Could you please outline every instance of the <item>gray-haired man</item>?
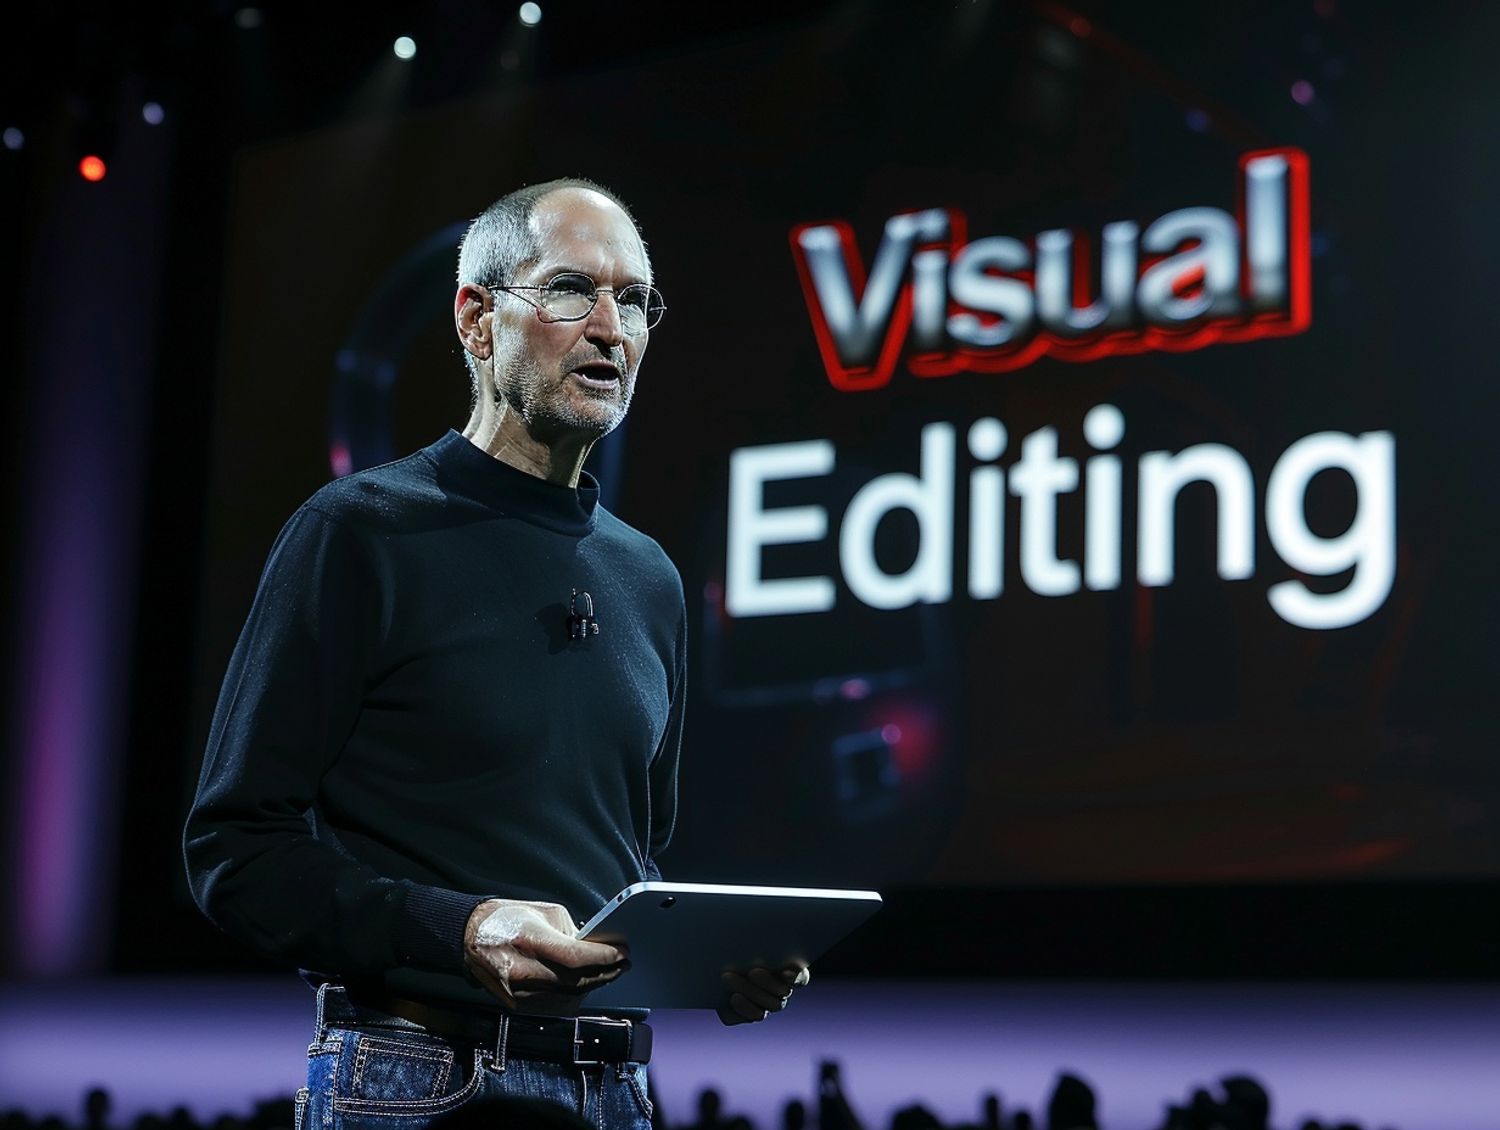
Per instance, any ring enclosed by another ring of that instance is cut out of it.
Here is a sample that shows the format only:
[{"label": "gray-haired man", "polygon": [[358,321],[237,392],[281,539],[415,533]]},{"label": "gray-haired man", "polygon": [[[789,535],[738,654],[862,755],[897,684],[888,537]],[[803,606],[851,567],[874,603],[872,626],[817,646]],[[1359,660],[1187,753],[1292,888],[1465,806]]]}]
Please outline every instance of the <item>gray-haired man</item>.
[{"label": "gray-haired man", "polygon": [[[472,225],[462,247],[454,318],[475,385],[467,427],[400,461],[327,484],[299,509],[279,535],[224,682],[184,846],[197,902],[215,922],[271,957],[298,962],[321,988],[300,1124],[330,1128],[434,1117],[482,1094],[527,1094],[561,1101],[601,1125],[646,1125],[650,1114],[644,1072],[651,1032],[638,1015],[577,1018],[579,996],[621,974],[629,954],[576,937],[577,924],[628,883],[659,876],[654,860],[673,830],[685,676],[685,614],[680,578],[657,544],[598,506],[599,485],[581,468],[593,444],[624,419],[650,334],[663,309],[636,224],[612,193],[587,181],[563,180],[523,189],[494,204]],[[732,979],[724,1021],[757,1020],[781,1008],[807,972],[754,970]],[[579,632],[573,590],[589,592],[601,632]]]}]

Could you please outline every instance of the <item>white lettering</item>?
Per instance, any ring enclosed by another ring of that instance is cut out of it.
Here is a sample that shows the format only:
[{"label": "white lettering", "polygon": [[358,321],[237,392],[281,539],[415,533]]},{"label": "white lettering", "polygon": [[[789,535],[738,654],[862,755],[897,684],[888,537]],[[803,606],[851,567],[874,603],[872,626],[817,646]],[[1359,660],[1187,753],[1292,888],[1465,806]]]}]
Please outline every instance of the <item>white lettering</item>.
[{"label": "white lettering", "polygon": [[1283,154],[1271,154],[1248,160],[1244,167],[1246,230],[1245,240],[1252,305],[1255,310],[1276,310],[1288,301],[1289,252],[1291,239],[1288,228],[1288,191],[1290,163]]},{"label": "white lettering", "polygon": [[1031,264],[1030,252],[1022,241],[1003,237],[991,237],[970,243],[960,251],[951,268],[949,281],[954,301],[971,310],[998,316],[988,325],[977,314],[964,311],[953,314],[948,320],[948,333],[962,345],[985,348],[1001,345],[1030,335],[1034,318],[1034,304],[1032,289],[1022,280],[990,274],[991,270],[1010,271],[1028,269]]},{"label": "white lettering", "polygon": [[[1118,589],[1121,577],[1121,519],[1122,497],[1120,460],[1116,456],[1098,455],[1089,459],[1086,465],[1084,574],[1086,586],[1094,591]],[[1123,414],[1114,405],[1102,404],[1090,410],[1083,420],[1084,436],[1095,449],[1108,450],[1118,445],[1124,434],[1125,426]]]},{"label": "white lettering", "polygon": [[[1127,464],[1114,452],[1126,434],[1125,416],[1116,405],[1099,404],[1085,414],[1081,431],[1094,453],[1084,461],[1082,564],[1059,556],[1059,496],[1079,489],[1079,460],[1060,456],[1058,429],[1044,426],[1023,438],[1019,460],[1006,470],[996,463],[1007,451],[1008,431],[997,418],[975,420],[966,433],[969,453],[967,595],[974,600],[994,600],[1005,591],[1007,492],[1019,500],[1019,574],[1030,591],[1047,597],[1118,589],[1123,582],[1122,515],[1129,510]],[[1266,593],[1274,613],[1297,628],[1334,629],[1361,622],[1383,605],[1393,588],[1396,573],[1395,440],[1389,431],[1362,433],[1320,432],[1295,441],[1274,464],[1267,483],[1265,521],[1270,544],[1285,563],[1305,576],[1333,577],[1352,569],[1348,583],[1337,592],[1318,592],[1298,578],[1277,582]],[[918,473],[892,472],[870,479],[853,494],[839,524],[837,555],[843,583],[857,600],[882,611],[952,600],[955,586],[955,483],[959,470],[954,425],[938,422],[922,428]],[[765,506],[766,483],[829,476],[836,465],[835,447],[825,439],[738,449],[730,454],[725,608],[734,618],[823,612],[835,608],[838,586],[830,575],[764,578],[763,559],[768,546],[826,543],[830,514],[825,505]],[[1166,586],[1176,578],[1176,513],[1181,492],[1195,481],[1211,485],[1216,503],[1216,575],[1225,580],[1248,580],[1255,571],[1255,484],[1251,468],[1239,451],[1207,442],[1175,452],[1146,451],[1136,464],[1136,580],[1145,586]],[[1325,470],[1344,472],[1356,490],[1355,514],[1347,529],[1333,538],[1316,535],[1307,523],[1306,498],[1312,479]],[[902,508],[916,518],[917,537],[911,566],[890,574],[876,560],[877,533],[886,517]]]},{"label": "white lettering", "polygon": [[1010,490],[1021,498],[1021,574],[1031,591],[1050,596],[1068,595],[1079,590],[1079,567],[1075,561],[1057,559],[1057,495],[1075,490],[1078,484],[1078,466],[1075,460],[1057,457],[1057,430],[1051,427],[1039,429],[1022,441],[1022,458],[1010,474]]},{"label": "white lettering", "polygon": [[761,575],[761,550],[768,545],[818,541],[827,534],[827,510],[817,506],[783,507],[770,512],[763,508],[763,485],[769,481],[826,475],[834,469],[835,449],[826,439],[740,449],[731,453],[726,574],[726,611],[736,617],[819,612],[833,608],[836,592],[831,578],[820,576],[766,580]]},{"label": "white lettering", "polygon": [[[1273,546],[1290,567],[1311,575],[1332,576],[1352,567],[1355,574],[1347,587],[1336,593],[1319,595],[1297,580],[1282,581],[1268,589],[1269,604],[1288,623],[1310,629],[1335,629],[1357,623],[1372,614],[1387,598],[1395,578],[1395,439],[1390,432],[1370,432],[1357,437],[1327,431],[1302,438],[1285,451],[1272,470],[1267,490],[1267,527]],[[1358,498],[1355,516],[1347,530],[1335,538],[1321,538],[1307,528],[1304,511],[1306,490],[1313,477],[1327,469],[1342,469],[1354,479]]]},{"label": "white lettering", "polygon": [[947,213],[936,209],[890,217],[861,297],[856,300],[848,263],[838,229],[827,225],[807,228],[797,235],[823,316],[840,357],[846,364],[863,365],[871,361],[887,331],[913,249],[919,242],[943,239],[948,229]]},{"label": "white lettering", "polygon": [[[922,430],[920,476],[892,472],[869,481],[851,500],[840,529],[840,561],[846,583],[857,598],[877,609],[898,609],[919,602],[942,603],[952,598],[952,581],[954,454],[954,429],[948,424],[933,423]],[[907,572],[894,576],[883,572],[875,561],[874,540],[879,520],[896,507],[912,510],[918,521],[920,540],[915,562]]]},{"label": "white lettering", "polygon": [[1173,581],[1175,556],[1175,509],[1178,493],[1189,482],[1207,481],[1215,487],[1218,515],[1218,575],[1225,580],[1244,579],[1253,575],[1254,549],[1253,478],[1248,464],[1238,452],[1220,444],[1200,444],[1173,455],[1166,452],[1148,452],[1140,459],[1139,490],[1138,580],[1146,586],[1163,586]]},{"label": "white lettering", "polygon": [[[1150,266],[1142,276],[1137,289],[1137,303],[1147,321],[1158,324],[1176,324],[1203,316],[1230,317],[1239,313],[1238,229],[1234,218],[1219,209],[1201,207],[1178,210],[1163,216],[1147,228],[1141,239],[1142,250],[1152,253],[1172,252],[1189,240],[1197,243]],[[1192,296],[1177,295],[1176,288],[1185,277],[1201,273],[1202,284]]]},{"label": "white lettering", "polygon": [[[999,467],[981,465],[971,472],[969,498],[970,518],[968,586],[970,596],[976,599],[989,599],[999,596],[1003,590],[1004,528],[1004,473]],[[978,460],[993,461],[1004,453],[1008,438],[1006,430],[999,420],[986,418],[978,421],[969,429],[968,442],[971,454]]]}]

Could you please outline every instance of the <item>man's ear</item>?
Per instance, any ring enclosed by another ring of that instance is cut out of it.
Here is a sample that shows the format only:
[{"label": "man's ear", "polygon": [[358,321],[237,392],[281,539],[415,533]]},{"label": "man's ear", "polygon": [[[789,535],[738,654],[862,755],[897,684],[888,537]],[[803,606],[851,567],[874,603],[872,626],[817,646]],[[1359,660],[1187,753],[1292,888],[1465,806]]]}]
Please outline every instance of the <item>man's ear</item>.
[{"label": "man's ear", "polygon": [[465,350],[478,359],[485,360],[491,358],[493,341],[489,323],[485,318],[484,292],[472,284],[462,284],[456,293],[454,306],[455,326],[459,339]]}]

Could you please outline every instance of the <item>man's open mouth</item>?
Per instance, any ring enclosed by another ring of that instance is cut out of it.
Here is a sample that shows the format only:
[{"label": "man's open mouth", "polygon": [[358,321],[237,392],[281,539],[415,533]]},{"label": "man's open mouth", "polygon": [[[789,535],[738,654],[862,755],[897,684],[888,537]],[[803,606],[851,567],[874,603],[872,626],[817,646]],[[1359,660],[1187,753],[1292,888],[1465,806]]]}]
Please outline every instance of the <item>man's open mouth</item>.
[{"label": "man's open mouth", "polygon": [[601,389],[612,389],[618,385],[620,378],[619,370],[606,362],[581,366],[571,371],[573,376],[582,384],[587,387]]}]

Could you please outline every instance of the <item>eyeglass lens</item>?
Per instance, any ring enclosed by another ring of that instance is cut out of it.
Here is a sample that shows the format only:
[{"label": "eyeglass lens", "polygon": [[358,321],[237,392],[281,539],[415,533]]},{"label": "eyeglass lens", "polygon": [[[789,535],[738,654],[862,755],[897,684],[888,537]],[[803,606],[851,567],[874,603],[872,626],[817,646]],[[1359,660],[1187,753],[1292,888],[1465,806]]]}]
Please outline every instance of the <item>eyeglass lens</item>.
[{"label": "eyeglass lens", "polygon": [[[595,304],[597,293],[594,282],[585,275],[565,274],[552,279],[539,293],[539,301],[551,313],[562,320],[574,320],[586,317]],[[634,284],[617,290],[614,295],[623,330],[630,334],[639,333],[659,322],[665,307],[658,291],[644,284]]]}]

